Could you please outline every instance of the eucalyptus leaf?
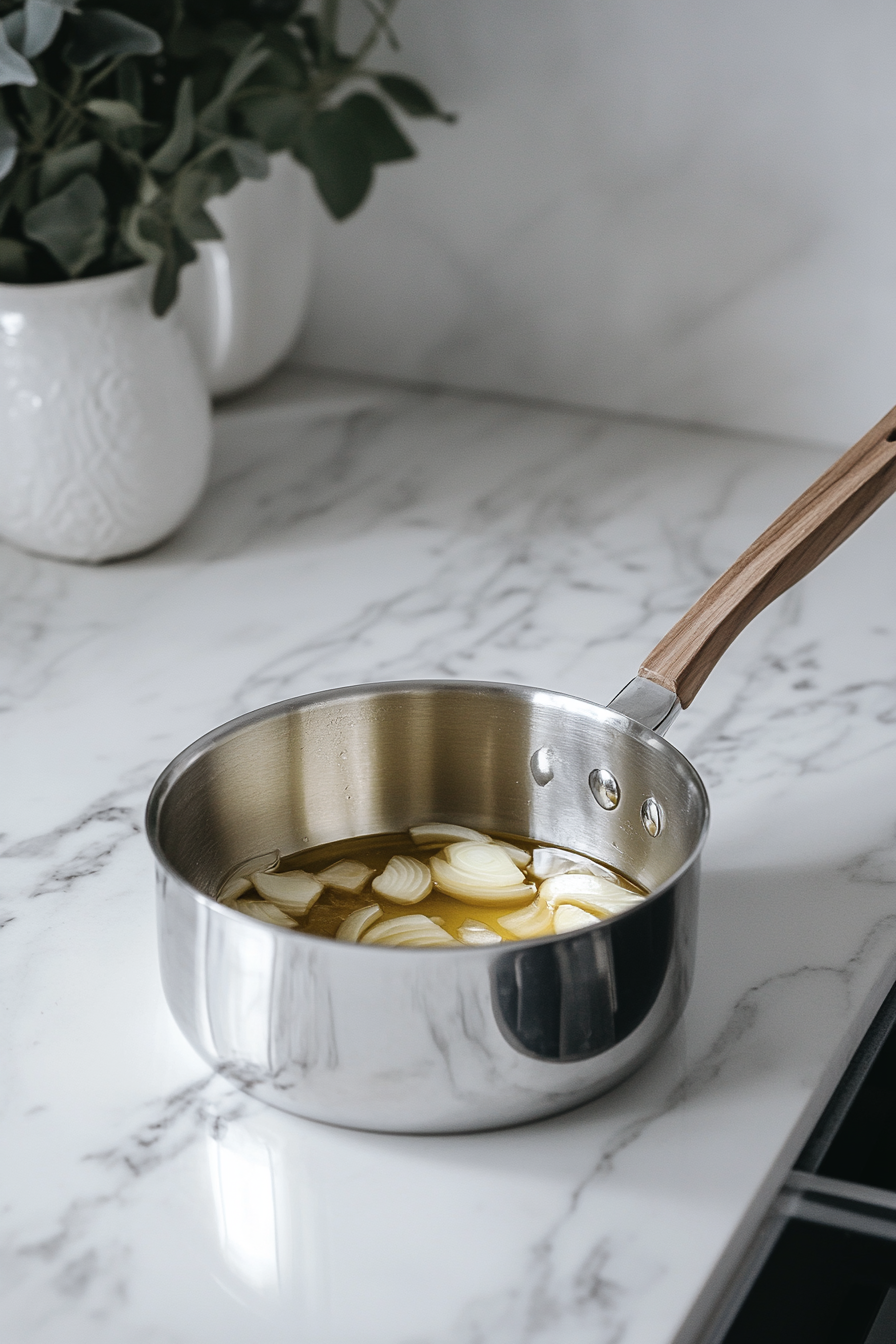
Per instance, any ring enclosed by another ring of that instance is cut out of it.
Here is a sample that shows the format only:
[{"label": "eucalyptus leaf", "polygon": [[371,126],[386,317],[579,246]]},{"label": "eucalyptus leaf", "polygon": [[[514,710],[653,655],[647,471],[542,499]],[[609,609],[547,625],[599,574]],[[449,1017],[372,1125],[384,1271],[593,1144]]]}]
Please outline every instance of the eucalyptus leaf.
[{"label": "eucalyptus leaf", "polygon": [[126,129],[146,124],[140,114],[132,103],[118,99],[108,99],[97,98],[88,100],[85,105],[86,109],[99,118],[107,122],[114,127]]},{"label": "eucalyptus leaf", "polygon": [[25,34],[25,19],[24,8],[20,8],[7,15],[2,21],[2,25],[9,43],[17,52],[21,53],[24,44]]},{"label": "eucalyptus leaf", "polygon": [[366,143],[372,163],[383,163],[403,160],[415,157],[416,151],[397,126],[383,103],[368,93],[357,93],[345,100],[337,110],[339,115]]},{"label": "eucalyptus leaf", "polygon": [[7,123],[1,123],[0,128],[0,180],[6,178],[14,167],[18,151],[18,137],[14,128]]},{"label": "eucalyptus leaf", "polygon": [[37,75],[30,64],[11,44],[7,33],[6,19],[0,26],[0,86],[17,85],[28,87],[37,84]]},{"label": "eucalyptus leaf", "polygon": [[26,57],[31,58],[40,54],[50,46],[60,27],[64,12],[74,7],[68,3],[56,3],[56,0],[26,0],[24,8],[24,31],[21,50]]},{"label": "eucalyptus leaf", "polygon": [[268,157],[263,148],[252,139],[230,137],[227,141],[227,146],[235,166],[241,177],[258,180],[266,179],[270,172]]},{"label": "eucalyptus leaf", "polygon": [[177,299],[179,285],[179,274],[183,266],[195,260],[198,254],[186,238],[175,228],[171,232],[170,243],[158,267],[152,293],[152,305],[154,313],[158,316],[164,315]]},{"label": "eucalyptus leaf", "polygon": [[74,178],[83,173],[96,174],[99,167],[102,151],[102,143],[97,140],[91,140],[47,155],[41,166],[38,178],[38,195],[42,199],[55,195],[70,183]]},{"label": "eucalyptus leaf", "polygon": [[9,283],[21,283],[27,281],[27,245],[16,239],[0,237],[0,280]]},{"label": "eucalyptus leaf", "polygon": [[249,132],[264,148],[268,153],[274,153],[292,146],[296,137],[296,127],[301,123],[306,111],[305,101],[299,94],[291,90],[283,90],[272,94],[266,93],[241,101],[240,113]]},{"label": "eucalyptus leaf", "polygon": [[226,74],[218,93],[202,110],[198,119],[206,127],[224,130],[227,108],[233,96],[252,75],[268,60],[269,52],[265,49],[260,49],[264,34],[258,33],[246,45],[232,63]]},{"label": "eucalyptus leaf", "polygon": [[218,241],[223,239],[224,235],[214,219],[204,207],[199,206],[185,222],[182,230],[191,242],[204,241]]},{"label": "eucalyptus leaf", "polygon": [[123,212],[121,220],[121,233],[126,244],[135,255],[154,265],[160,262],[164,254],[166,239],[165,232],[157,216],[150,206],[136,205]]},{"label": "eucalyptus leaf", "polygon": [[299,14],[296,19],[296,25],[302,33],[306,45],[315,63],[319,64],[323,53],[323,43],[319,19],[316,14]]},{"label": "eucalyptus leaf", "polygon": [[421,118],[437,118],[449,123],[455,122],[456,118],[453,114],[443,112],[426,89],[416,81],[405,76],[392,74],[382,74],[376,76],[377,83],[386,95],[409,116]]},{"label": "eucalyptus leaf", "polygon": [[160,148],[156,150],[147,163],[150,168],[165,175],[175,172],[192,149],[195,133],[195,122],[193,108],[193,78],[187,77],[182,82],[179,88],[175,106],[174,119],[171,132]]},{"label": "eucalyptus leaf", "polygon": [[63,190],[32,207],[24,216],[23,225],[26,236],[43,245],[72,279],[80,275],[88,265],[102,254],[106,239],[106,198],[98,182],[87,173],[82,173],[71,181]]},{"label": "eucalyptus leaf", "polygon": [[172,198],[172,212],[176,224],[186,238],[195,241],[220,239],[222,235],[214,221],[204,208],[206,202],[217,194],[217,180],[214,175],[198,169],[180,174]]},{"label": "eucalyptus leaf", "polygon": [[225,195],[233,189],[240,181],[240,176],[225,141],[221,141],[221,147],[219,151],[203,161],[204,170],[214,178],[216,185],[214,195]]},{"label": "eucalyptus leaf", "polygon": [[[424,87],[406,76],[369,70],[365,61],[382,28],[381,2],[390,10],[395,0],[363,0],[373,19],[349,51],[338,46],[340,0],[320,0],[320,14],[301,13],[310,0],[164,0],[20,0],[0,0],[0,277],[40,283],[60,275],[107,274],[142,259],[156,266],[152,306],[160,314],[175,300],[181,268],[196,257],[195,243],[221,236],[207,202],[230,191],[242,179],[267,176],[269,154],[286,149],[310,169],[329,212],[341,220],[358,208],[368,195],[377,165],[413,157],[414,148],[397,121],[397,114],[448,119]],[[6,118],[2,87],[18,85]],[[347,83],[349,95],[336,105],[336,96]]]},{"label": "eucalyptus leaf", "polygon": [[68,26],[72,36],[63,53],[68,64],[78,70],[91,70],[103,62],[116,56],[133,55],[149,56],[158,54],[162,49],[162,39],[155,30],[124,15],[108,9],[93,9],[73,15]]},{"label": "eucalyptus leaf", "polygon": [[373,181],[373,163],[364,137],[359,135],[357,125],[338,108],[319,113],[315,118],[304,144],[310,168],[320,195],[332,215],[337,219],[345,218],[356,210],[362,203],[369,191]]},{"label": "eucalyptus leaf", "polygon": [[114,238],[108,251],[109,267],[110,271],[130,268],[139,263],[141,259],[130,247],[120,231]]}]

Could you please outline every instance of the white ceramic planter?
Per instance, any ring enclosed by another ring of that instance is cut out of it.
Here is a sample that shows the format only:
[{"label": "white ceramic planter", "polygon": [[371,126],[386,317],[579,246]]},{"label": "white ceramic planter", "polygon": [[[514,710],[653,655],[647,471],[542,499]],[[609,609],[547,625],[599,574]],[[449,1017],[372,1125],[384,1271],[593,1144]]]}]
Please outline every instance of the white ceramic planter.
[{"label": "white ceramic planter", "polygon": [[145,550],[173,532],[196,504],[207,479],[211,441],[209,399],[190,343],[173,316],[155,319],[148,303],[153,271],[141,267],[109,276],[44,285],[0,285],[0,536],[27,549],[65,559],[98,562]]},{"label": "white ceramic planter", "polygon": [[181,272],[180,314],[198,355],[213,396],[231,394],[248,387],[269,373],[287,354],[297,338],[306,312],[312,265],[313,185],[309,174],[286,153],[272,156],[270,176],[262,181],[244,179],[229,195],[212,200],[208,207],[225,236],[224,240],[199,244],[199,260]]}]

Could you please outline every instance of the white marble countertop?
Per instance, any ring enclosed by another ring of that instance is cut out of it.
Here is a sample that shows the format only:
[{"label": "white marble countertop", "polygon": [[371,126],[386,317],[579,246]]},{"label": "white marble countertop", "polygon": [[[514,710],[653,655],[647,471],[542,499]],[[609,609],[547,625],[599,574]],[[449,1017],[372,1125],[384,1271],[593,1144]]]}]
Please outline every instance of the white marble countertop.
[{"label": "white marble countertop", "polygon": [[784,445],[448,395],[418,394],[285,372],[266,388],[220,412],[215,481],[193,522],[164,549],[130,562],[97,569],[66,566],[0,548],[2,760],[0,824],[0,1339],[12,1344],[618,1344],[655,1344],[691,1336],[793,1159],[896,967],[896,544],[893,503],[739,640],[671,736],[705,775],[715,813],[705,866],[696,984],[683,1022],[657,1057],[615,1093],[552,1121],[487,1135],[411,1138],[341,1131],[265,1109],[210,1074],[179,1035],[161,995],[156,962],[152,863],[141,831],[145,796],[159,768],[192,739],[243,710],[317,688],[383,678],[454,676],[534,683],[605,701],[632,675],[641,657],[719,570],[835,455],[831,447]]}]

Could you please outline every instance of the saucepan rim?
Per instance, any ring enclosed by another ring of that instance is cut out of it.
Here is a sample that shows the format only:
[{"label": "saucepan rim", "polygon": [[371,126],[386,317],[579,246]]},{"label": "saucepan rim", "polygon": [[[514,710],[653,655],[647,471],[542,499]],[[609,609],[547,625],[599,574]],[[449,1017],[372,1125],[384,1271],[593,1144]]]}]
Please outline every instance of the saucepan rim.
[{"label": "saucepan rim", "polygon": [[[372,696],[403,691],[451,690],[497,692],[510,695],[520,692],[570,704],[617,720],[620,730],[654,749],[669,753],[691,776],[703,806],[703,821],[699,835],[683,864],[655,891],[648,894],[644,903],[601,921],[599,928],[631,918],[672,888],[700,857],[706,841],[710,820],[709,800],[702,778],[687,757],[659,734],[623,714],[580,697],[517,683],[491,682],[456,679],[400,679],[388,681],[354,684],[281,700],[232,718],[189,744],[161,772],[150,791],[145,812],[145,826],[148,843],[158,866],[193,897],[223,917],[243,921],[247,918],[199,890],[172,865],[159,840],[159,828],[162,811],[171,788],[194,763],[227,738],[258,723],[289,715],[298,707],[345,700],[354,695]],[[264,927],[274,937],[321,941],[352,954],[362,952],[372,956],[387,953],[407,959],[413,952],[430,958],[434,952],[453,955],[460,951],[487,959],[503,954],[518,944],[481,947],[403,948],[342,942],[271,924]],[[520,940],[526,947],[570,941],[594,931],[590,928]]]}]

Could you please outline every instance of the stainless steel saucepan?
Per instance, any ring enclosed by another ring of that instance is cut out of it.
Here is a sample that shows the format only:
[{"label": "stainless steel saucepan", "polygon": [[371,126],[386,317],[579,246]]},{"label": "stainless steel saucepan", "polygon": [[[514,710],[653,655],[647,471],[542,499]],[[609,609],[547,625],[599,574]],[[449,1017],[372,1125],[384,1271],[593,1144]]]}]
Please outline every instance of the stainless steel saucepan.
[{"label": "stainless steel saucepan", "polygon": [[[157,863],[159,939],[163,985],[172,1013],[198,1053],[254,1095],[296,1114],[360,1128],[418,1133],[490,1128],[547,1116],[595,1097],[632,1072],[661,1042],[683,1011],[691,983],[696,936],[699,858],[709,822],[706,792],[693,766],[662,736],[680,708],[688,705],[717,660],[754,615],[823,560],[896,489],[896,409],[803,494],[706,593],[649,655],[636,677],[606,708],[564,695],[525,687],[451,681],[399,682],[343,689],[287,701],[246,715],[205,736],[178,756],[157,780],[148,803],[147,830]],[[494,947],[411,949],[343,943],[257,922],[213,900],[224,875],[242,860],[278,849],[283,854],[357,835],[394,832],[434,818],[581,850],[640,880],[654,895],[632,910],[577,932]]]}]

